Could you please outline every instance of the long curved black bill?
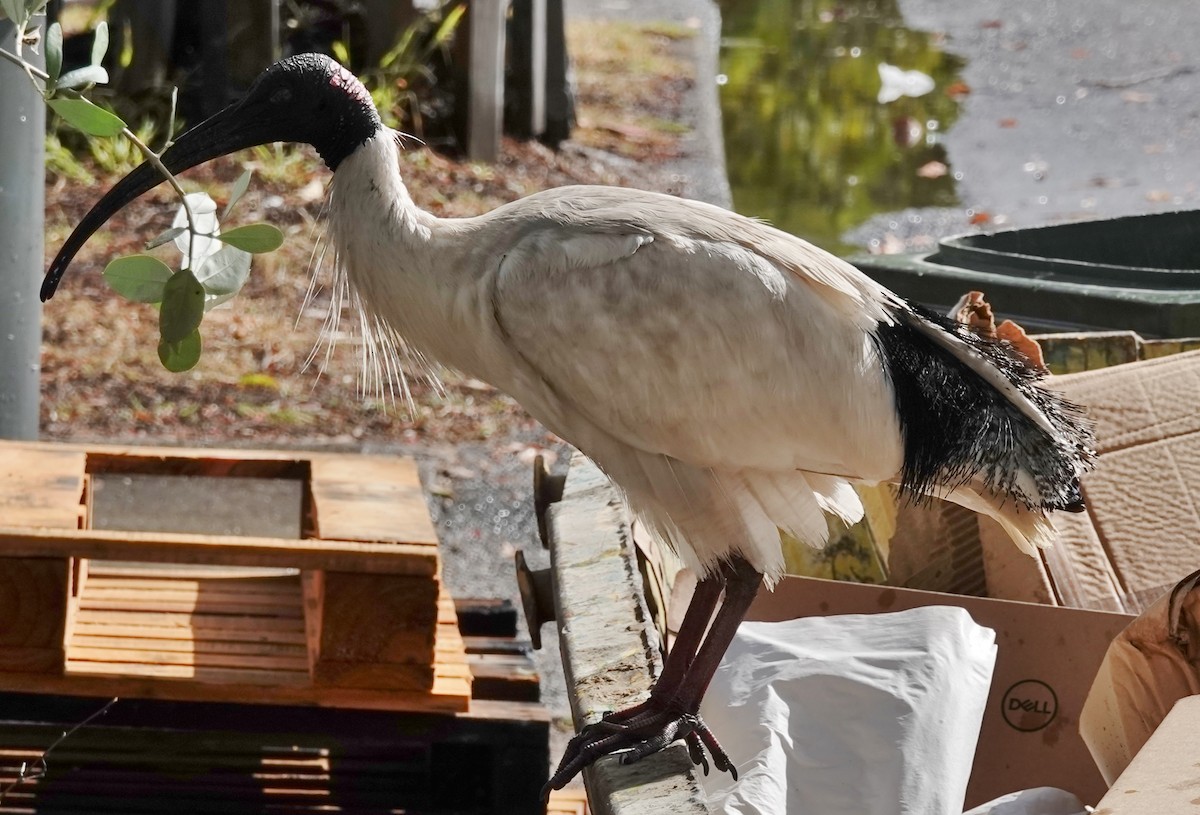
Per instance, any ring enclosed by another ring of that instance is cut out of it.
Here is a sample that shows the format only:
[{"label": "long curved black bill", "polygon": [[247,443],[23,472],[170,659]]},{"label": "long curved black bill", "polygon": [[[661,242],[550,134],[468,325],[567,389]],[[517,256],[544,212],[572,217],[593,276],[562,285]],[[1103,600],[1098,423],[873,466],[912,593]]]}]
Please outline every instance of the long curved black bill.
[{"label": "long curved black bill", "polygon": [[[184,133],[161,157],[161,161],[173,175],[214,158],[242,149],[277,140],[259,117],[243,115],[241,102],[226,108]],[[119,210],[166,180],[159,170],[149,162],[144,162],[128,174],[109,190],[84,217],[63,245],[49,268],[41,286],[40,297],[43,302],[53,296],[62,277],[75,256],[89,238]]]}]

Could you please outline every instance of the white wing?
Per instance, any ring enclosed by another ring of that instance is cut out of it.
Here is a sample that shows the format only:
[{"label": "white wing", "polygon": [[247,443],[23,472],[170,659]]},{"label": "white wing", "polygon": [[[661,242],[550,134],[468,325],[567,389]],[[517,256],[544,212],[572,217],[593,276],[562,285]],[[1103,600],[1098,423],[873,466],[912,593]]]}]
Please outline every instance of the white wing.
[{"label": "white wing", "polygon": [[[741,218],[773,246],[769,257],[743,242],[651,228],[616,232],[550,224],[524,236],[505,254],[495,287],[494,314],[511,348],[562,404],[611,436],[642,452],[663,454],[693,466],[726,470],[801,470],[875,481],[894,477],[900,468],[902,449],[891,390],[866,326],[874,324],[867,308],[854,309],[859,279],[837,279],[841,262],[776,231]],[[802,272],[810,260],[838,284],[836,288]],[[519,401],[537,403],[533,394],[513,393]],[[572,427],[551,428],[572,441]]]}]

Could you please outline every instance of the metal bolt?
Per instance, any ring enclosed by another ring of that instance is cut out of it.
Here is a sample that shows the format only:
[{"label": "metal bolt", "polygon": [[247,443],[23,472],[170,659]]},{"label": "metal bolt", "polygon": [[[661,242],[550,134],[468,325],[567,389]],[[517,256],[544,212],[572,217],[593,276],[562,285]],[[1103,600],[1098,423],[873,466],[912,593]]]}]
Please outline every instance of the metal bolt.
[{"label": "metal bolt", "polygon": [[522,550],[518,549],[514,555],[517,582],[533,648],[540,650],[542,646],[540,629],[544,623],[555,621],[557,617],[552,588],[552,576],[550,568],[533,571],[528,565]]}]

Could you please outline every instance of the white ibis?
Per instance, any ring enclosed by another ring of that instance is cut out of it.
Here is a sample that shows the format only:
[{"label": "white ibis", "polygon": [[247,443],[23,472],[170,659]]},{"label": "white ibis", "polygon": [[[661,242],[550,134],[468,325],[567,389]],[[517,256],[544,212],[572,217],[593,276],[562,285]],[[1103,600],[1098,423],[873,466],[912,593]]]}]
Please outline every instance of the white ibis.
[{"label": "white ibis", "polygon": [[[1078,478],[1092,460],[1092,434],[1079,409],[1037,384],[1038,375],[1022,356],[901,299],[841,260],[791,235],[715,206],[632,189],[567,187],[534,194],[476,218],[438,219],[415,206],[401,179],[396,132],[384,127],[364,86],[331,59],[309,54],[286,59],[265,71],[243,99],[183,135],[161,158],[173,173],[239,149],[277,141],[311,143],[334,172],[330,227],[339,262],[368,321],[391,343],[405,343],[426,357],[492,384],[516,398],[534,417],[594,460],[623,492],[633,512],[702,577],[675,644],[648,699],[579,732],[547,786],[558,788],[599,756],[622,749],[630,763],[682,737],[697,764],[707,748],[719,770],[737,771],[696,712],[710,679],[760,584],[773,582],[783,570],[778,527],[817,547],[827,540],[826,512],[854,523],[864,512],[851,483],[893,482],[911,496],[940,496],[997,519],[1021,548],[1031,553],[1053,540],[1047,511],[1082,509]],[[77,250],[113,213],[164,179],[144,164],[120,181],[83,219],[50,267],[41,295],[48,299]]]}]

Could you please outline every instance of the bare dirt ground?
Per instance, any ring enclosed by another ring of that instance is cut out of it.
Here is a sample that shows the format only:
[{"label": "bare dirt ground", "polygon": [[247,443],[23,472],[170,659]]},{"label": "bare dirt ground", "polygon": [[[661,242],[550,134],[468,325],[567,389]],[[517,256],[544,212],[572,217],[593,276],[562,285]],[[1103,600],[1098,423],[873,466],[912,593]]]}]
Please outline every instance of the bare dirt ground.
[{"label": "bare dirt ground", "polygon": [[[140,444],[361,450],[411,455],[419,461],[430,509],[441,537],[447,582],[456,596],[517,596],[511,565],[514,550],[522,548],[536,569],[547,557],[534,542],[530,477],[532,458],[541,452],[563,469],[568,448],[487,384],[442,371],[440,385],[411,377],[413,406],[361,390],[360,344],[354,335],[323,332],[330,306],[328,270],[318,263],[328,172],[309,149],[263,148],[211,163],[186,174],[185,186],[208,191],[221,205],[244,165],[256,168],[255,182],[233,217],[238,224],[267,220],[286,232],[285,246],[272,255],[257,256],[248,286],[233,302],[208,314],[202,327],[204,350],[199,366],[184,374],[169,374],[157,362],[157,311],[123,300],[109,289],[100,274],[108,259],[134,253],[170,224],[177,204],[163,187],[116,216],[84,249],[44,316],[41,436],[48,440],[135,442]],[[496,165],[454,160],[422,148],[403,153],[401,170],[416,202],[441,217],[470,216],[541,189],[575,183],[631,186],[675,193],[681,181],[666,171],[687,131],[681,100],[693,80],[685,46],[692,31],[668,25],[589,22],[569,27],[569,45],[576,71],[578,128],[559,150],[508,140]],[[92,187],[65,177],[50,177],[47,187],[47,261],[90,206],[114,180],[84,161],[98,182]],[[538,657],[544,698],[561,725],[550,754],[557,759],[569,721],[556,639],[550,635]],[[305,300],[313,273],[318,281],[315,297]],[[176,260],[168,247],[154,251],[170,263]]]}]

